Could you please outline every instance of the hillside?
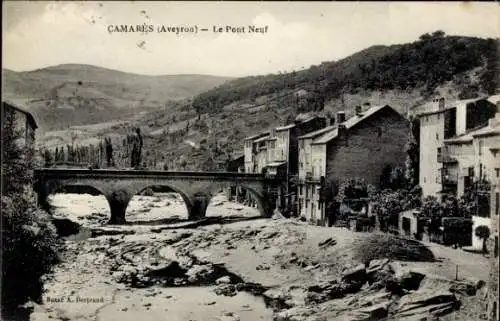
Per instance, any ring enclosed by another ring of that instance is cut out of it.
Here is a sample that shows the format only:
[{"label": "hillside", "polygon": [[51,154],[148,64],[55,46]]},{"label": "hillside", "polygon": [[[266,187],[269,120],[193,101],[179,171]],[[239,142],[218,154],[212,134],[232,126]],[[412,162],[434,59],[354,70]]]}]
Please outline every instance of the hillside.
[{"label": "hillside", "polygon": [[230,79],[223,77],[200,75],[175,75],[151,76],[134,74],[87,65],[66,64],[25,72],[18,72],[3,69],[3,97],[8,99],[25,102],[38,118],[42,129],[62,129],[72,125],[82,125],[126,118],[146,109],[168,106],[171,101],[184,99],[205,91]]},{"label": "hillside", "polygon": [[[117,150],[121,148],[123,136],[130,132],[133,126],[140,126],[145,136],[145,157],[150,167],[156,158],[156,166],[162,168],[164,162],[169,169],[194,169],[210,170],[215,168],[217,162],[242,151],[244,137],[290,122],[300,113],[316,113],[329,114],[345,109],[349,118],[356,105],[372,105],[389,104],[405,115],[414,107],[439,96],[452,100],[470,98],[491,93],[498,87],[498,40],[465,37],[445,36],[437,32],[431,35],[424,35],[416,42],[400,45],[371,47],[336,62],[325,62],[306,70],[282,74],[240,78],[222,84],[196,96],[191,102],[179,101],[169,107],[149,112],[125,123],[113,124],[107,127],[79,128],[81,144],[95,142],[95,137],[107,135],[114,137]],[[69,142],[59,133],[44,138],[51,146]]]},{"label": "hillside", "polygon": [[327,62],[311,67],[306,70],[276,75],[243,78],[228,82],[201,94],[194,98],[193,106],[200,111],[219,109],[235,101],[254,102],[257,97],[268,94],[302,88],[313,92],[316,99],[322,102],[336,99],[346,94],[354,94],[364,91],[387,91],[391,90],[410,91],[420,88],[423,98],[430,98],[439,86],[475,68],[481,68],[473,79],[460,79],[462,87],[459,95],[462,100],[480,92],[493,93],[498,85],[499,42],[492,39],[484,39],[468,37],[446,36],[440,31],[431,34],[422,35],[419,40],[408,44],[388,46],[374,46],[354,54],[337,62]]}]

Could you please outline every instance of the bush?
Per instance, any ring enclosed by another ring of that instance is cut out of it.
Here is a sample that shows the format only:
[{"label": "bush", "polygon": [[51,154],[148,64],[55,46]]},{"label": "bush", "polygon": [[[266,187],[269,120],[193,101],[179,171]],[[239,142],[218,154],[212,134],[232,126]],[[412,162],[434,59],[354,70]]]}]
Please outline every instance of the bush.
[{"label": "bush", "polygon": [[32,179],[33,149],[20,146],[16,141],[23,134],[16,130],[16,119],[13,113],[6,110],[2,126],[2,179],[3,191],[1,201],[2,214],[1,218],[2,232],[2,315],[7,315],[19,305],[30,299],[40,303],[42,291],[42,285],[41,276],[48,272],[53,264],[57,262],[58,241],[55,227],[51,224],[49,215],[37,208],[31,189]]},{"label": "bush", "polygon": [[57,262],[58,258],[57,254],[58,242],[56,230],[50,221],[49,215],[35,206],[32,198],[27,195],[13,198],[8,196],[2,196],[2,246],[3,250],[2,257],[2,309],[10,310],[30,299],[40,303],[43,286],[41,276],[50,271],[51,266]]}]

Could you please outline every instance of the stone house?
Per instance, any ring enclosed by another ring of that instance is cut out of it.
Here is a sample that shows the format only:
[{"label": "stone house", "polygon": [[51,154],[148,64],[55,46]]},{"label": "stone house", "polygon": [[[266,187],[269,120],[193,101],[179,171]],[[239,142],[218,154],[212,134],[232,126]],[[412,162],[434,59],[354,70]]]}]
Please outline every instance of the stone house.
[{"label": "stone house", "polygon": [[327,186],[338,186],[349,178],[361,178],[375,187],[379,187],[382,173],[385,168],[391,167],[404,166],[406,158],[405,148],[410,130],[410,125],[408,120],[388,105],[371,107],[364,111],[358,105],[355,115],[345,121],[341,118],[335,127],[315,138],[310,143],[310,156],[306,142],[310,138],[306,136],[302,138],[304,148],[300,150],[305,154],[300,157],[304,160],[303,164],[304,168],[302,172],[308,177],[299,191],[299,197],[301,205],[300,214],[308,219],[322,224],[327,222],[326,217],[326,211],[332,201],[324,192]]},{"label": "stone house", "polygon": [[274,168],[284,167],[286,174],[286,183],[283,197],[279,197],[277,207],[291,206],[296,203],[299,166],[299,152],[298,137],[305,134],[324,128],[326,125],[326,117],[313,116],[303,120],[297,120],[293,123],[285,126],[279,127],[272,131],[270,137],[267,138],[268,144],[268,158],[269,164],[266,169],[269,171],[278,171]]},{"label": "stone house", "polygon": [[[494,116],[498,109],[496,103],[492,102],[492,97],[485,97],[476,99],[464,100],[448,103],[442,98],[436,101],[432,110],[418,114],[420,121],[420,155],[419,184],[422,188],[423,196],[438,196],[451,193],[456,195],[460,188],[457,180],[451,180],[451,177],[457,177],[456,173],[449,173],[450,179],[443,182],[443,175],[447,175],[446,172],[442,173],[443,165],[455,162],[453,158],[448,157],[445,148],[445,141],[449,142],[453,139],[458,138],[481,125],[487,124],[488,120]],[[471,153],[470,146],[464,146],[457,149],[457,153],[461,153],[470,157]]]},{"label": "stone house", "polygon": [[261,133],[245,138],[244,143],[244,172],[249,173],[254,173],[257,168],[255,167],[256,162],[256,158],[258,143],[255,141],[270,134],[268,133]]},{"label": "stone house", "polygon": [[12,113],[15,118],[16,129],[22,133],[21,137],[18,142],[21,146],[25,146],[30,148],[34,148],[35,140],[35,132],[38,126],[32,114],[26,109],[12,102],[6,101],[2,101],[2,109],[1,113],[2,121],[2,129],[6,120],[7,113]]},{"label": "stone house", "polygon": [[277,207],[284,207],[295,202],[294,198],[297,193],[296,181],[298,174],[298,136],[326,127],[326,117],[313,116],[303,120],[297,120],[293,123],[272,129],[270,132],[266,132],[246,138],[244,145],[244,164],[245,172],[256,173],[264,173],[267,175],[283,175],[287,178],[283,190],[277,191],[281,194],[277,196]]}]

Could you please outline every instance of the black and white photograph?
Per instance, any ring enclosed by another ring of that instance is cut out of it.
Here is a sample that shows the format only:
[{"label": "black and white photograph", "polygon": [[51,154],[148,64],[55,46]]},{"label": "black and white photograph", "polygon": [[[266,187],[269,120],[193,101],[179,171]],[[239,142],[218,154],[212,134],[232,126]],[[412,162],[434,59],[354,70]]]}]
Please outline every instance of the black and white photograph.
[{"label": "black and white photograph", "polygon": [[21,321],[499,321],[498,248],[500,193],[500,5],[496,2],[452,2],[72,1],[9,1],[2,1],[1,218],[1,320]]}]

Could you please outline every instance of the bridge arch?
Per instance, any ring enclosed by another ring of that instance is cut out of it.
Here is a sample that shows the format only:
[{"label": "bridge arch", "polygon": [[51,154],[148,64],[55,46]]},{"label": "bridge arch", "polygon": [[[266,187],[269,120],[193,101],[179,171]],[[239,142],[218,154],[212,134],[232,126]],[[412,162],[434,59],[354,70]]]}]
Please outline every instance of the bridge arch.
[{"label": "bridge arch", "polygon": [[131,197],[142,194],[147,189],[156,187],[167,188],[180,195],[186,207],[186,208],[188,215],[188,217],[193,207],[193,202],[192,197],[182,189],[177,186],[174,185],[176,184],[166,183],[153,183],[151,184],[146,184],[137,189],[133,192],[132,193]]},{"label": "bridge arch", "polygon": [[93,192],[96,195],[102,195],[106,197],[106,194],[104,190],[98,186],[85,182],[52,180],[41,184],[38,182],[35,183],[35,187],[38,191],[38,203],[41,208],[50,213],[52,212],[52,207],[48,199],[50,195],[56,194],[65,190],[76,190],[85,191],[85,190]]},{"label": "bridge arch", "polygon": [[265,178],[258,174],[240,173],[183,172],[151,171],[98,170],[70,169],[43,169],[35,169],[36,187],[39,198],[39,204],[46,202],[48,195],[65,186],[90,186],[105,196],[109,204],[111,212],[110,224],[116,224],[125,223],[125,211],[131,198],[145,189],[152,186],[166,186],[181,195],[188,210],[188,219],[197,219],[205,216],[208,204],[214,193],[228,186],[234,186],[246,190],[256,201],[262,216],[269,217],[271,213],[271,204],[268,200],[268,188],[279,188],[281,181]]}]

